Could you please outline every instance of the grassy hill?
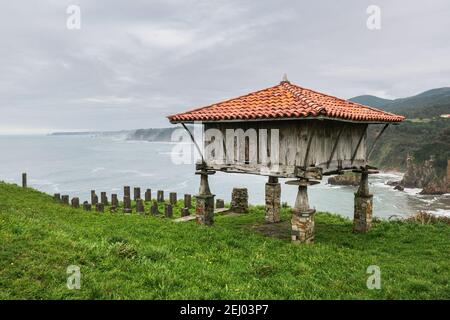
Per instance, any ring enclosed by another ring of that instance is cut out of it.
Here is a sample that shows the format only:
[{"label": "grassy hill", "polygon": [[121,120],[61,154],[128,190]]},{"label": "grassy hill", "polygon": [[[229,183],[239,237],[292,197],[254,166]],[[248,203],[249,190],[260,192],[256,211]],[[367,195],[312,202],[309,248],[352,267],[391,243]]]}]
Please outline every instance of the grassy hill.
[{"label": "grassy hill", "polygon": [[[218,216],[213,227],[198,226],[193,222],[179,224],[161,217],[88,212],[55,204],[50,196],[30,189],[24,190],[16,186],[0,183],[0,299],[343,299],[449,299],[450,226],[442,224],[422,225],[410,222],[376,222],[372,231],[367,234],[352,234],[352,223],[348,219],[324,213],[316,214],[316,242],[312,245],[295,245],[289,241],[289,212],[284,208],[282,224],[264,225],[264,208],[252,206],[250,214],[237,216]],[[381,290],[369,290],[366,286],[367,277],[366,270],[369,265],[378,265],[381,269]],[[70,265],[78,265],[81,271],[81,290],[69,290],[66,286],[67,277],[66,268]]]},{"label": "grassy hill", "polygon": [[[436,88],[411,97],[392,100],[383,99],[373,96],[359,96],[349,100],[375,107],[406,116],[407,119],[399,125],[391,126],[383,135],[379,141],[373,154],[371,160],[372,164],[384,168],[404,169],[406,164],[406,156],[408,152],[415,157],[417,163],[422,163],[432,155],[436,156],[436,161],[437,169],[442,173],[446,171],[447,161],[450,157],[450,119],[439,118],[441,114],[446,114],[450,113],[450,88]],[[369,146],[380,128],[376,126],[369,126]]]}]

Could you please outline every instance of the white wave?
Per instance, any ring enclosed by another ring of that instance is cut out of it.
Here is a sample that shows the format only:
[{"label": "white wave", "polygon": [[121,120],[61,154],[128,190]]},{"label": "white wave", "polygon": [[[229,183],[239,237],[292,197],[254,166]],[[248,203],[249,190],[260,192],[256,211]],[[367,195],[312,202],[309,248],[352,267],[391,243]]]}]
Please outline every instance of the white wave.
[{"label": "white wave", "polygon": [[120,170],[117,172],[122,173],[129,174],[133,174],[142,177],[151,177],[155,175],[156,174],[143,172],[136,170]]},{"label": "white wave", "polygon": [[450,210],[448,209],[443,209],[440,208],[432,210],[428,211],[428,210],[426,211],[437,216],[446,216],[450,217]]},{"label": "white wave", "polygon": [[93,169],[92,168],[91,173],[96,173],[100,171],[105,170],[105,168],[103,167],[98,167]]}]

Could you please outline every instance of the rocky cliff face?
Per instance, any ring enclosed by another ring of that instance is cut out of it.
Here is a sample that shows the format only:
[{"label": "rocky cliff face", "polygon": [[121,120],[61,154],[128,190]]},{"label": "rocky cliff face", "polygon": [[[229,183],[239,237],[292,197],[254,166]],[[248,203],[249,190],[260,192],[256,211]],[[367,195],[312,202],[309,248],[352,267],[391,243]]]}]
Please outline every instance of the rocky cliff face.
[{"label": "rocky cliff face", "polygon": [[[407,170],[403,178],[400,182],[399,185],[406,188],[422,188],[421,194],[441,194],[445,193],[450,192],[450,189],[448,185],[450,174],[447,174],[447,176],[439,176],[434,165],[434,156],[430,157],[430,159],[425,161],[422,165],[415,164],[412,157],[408,155],[407,162]],[[447,171],[450,171],[449,167]]]},{"label": "rocky cliff face", "polygon": [[357,186],[359,186],[360,178],[360,176],[355,174],[345,174],[343,175],[339,175],[333,176],[328,179],[328,184],[335,185]]}]

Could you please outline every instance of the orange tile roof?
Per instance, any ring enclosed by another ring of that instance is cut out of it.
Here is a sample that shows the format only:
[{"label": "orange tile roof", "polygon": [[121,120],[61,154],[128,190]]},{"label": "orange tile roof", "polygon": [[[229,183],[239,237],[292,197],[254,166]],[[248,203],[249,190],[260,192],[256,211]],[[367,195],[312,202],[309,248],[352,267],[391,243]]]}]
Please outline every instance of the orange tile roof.
[{"label": "orange tile roof", "polygon": [[283,81],[278,85],[239,97],[189,111],[168,116],[169,121],[173,123],[200,121],[224,121],[237,120],[241,121],[252,120],[257,120],[311,118],[327,118],[348,121],[381,122],[400,122],[405,119],[404,117],[349,101],[321,93],[292,84],[288,81]]}]

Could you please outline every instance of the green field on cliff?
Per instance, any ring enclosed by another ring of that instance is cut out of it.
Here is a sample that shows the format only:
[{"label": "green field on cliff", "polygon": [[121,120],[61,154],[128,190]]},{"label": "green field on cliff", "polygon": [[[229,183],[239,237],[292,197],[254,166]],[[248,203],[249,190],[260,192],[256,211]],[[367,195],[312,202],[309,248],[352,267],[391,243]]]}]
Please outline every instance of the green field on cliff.
[{"label": "green field on cliff", "polygon": [[[252,207],[250,214],[217,216],[213,227],[200,226],[194,222],[176,223],[164,217],[87,212],[55,203],[50,196],[31,189],[24,189],[0,182],[0,299],[450,299],[450,226],[442,223],[426,225],[410,222],[376,222],[369,234],[353,234],[351,220],[325,213],[318,213],[316,217],[316,242],[312,245],[293,245],[289,238],[289,209],[283,209],[283,222],[272,225],[264,224],[264,207]],[[70,264],[79,266],[81,274],[81,289],[67,289],[67,268]],[[381,273],[381,289],[368,290],[366,283],[369,276],[366,272],[369,265],[379,266]]]}]

